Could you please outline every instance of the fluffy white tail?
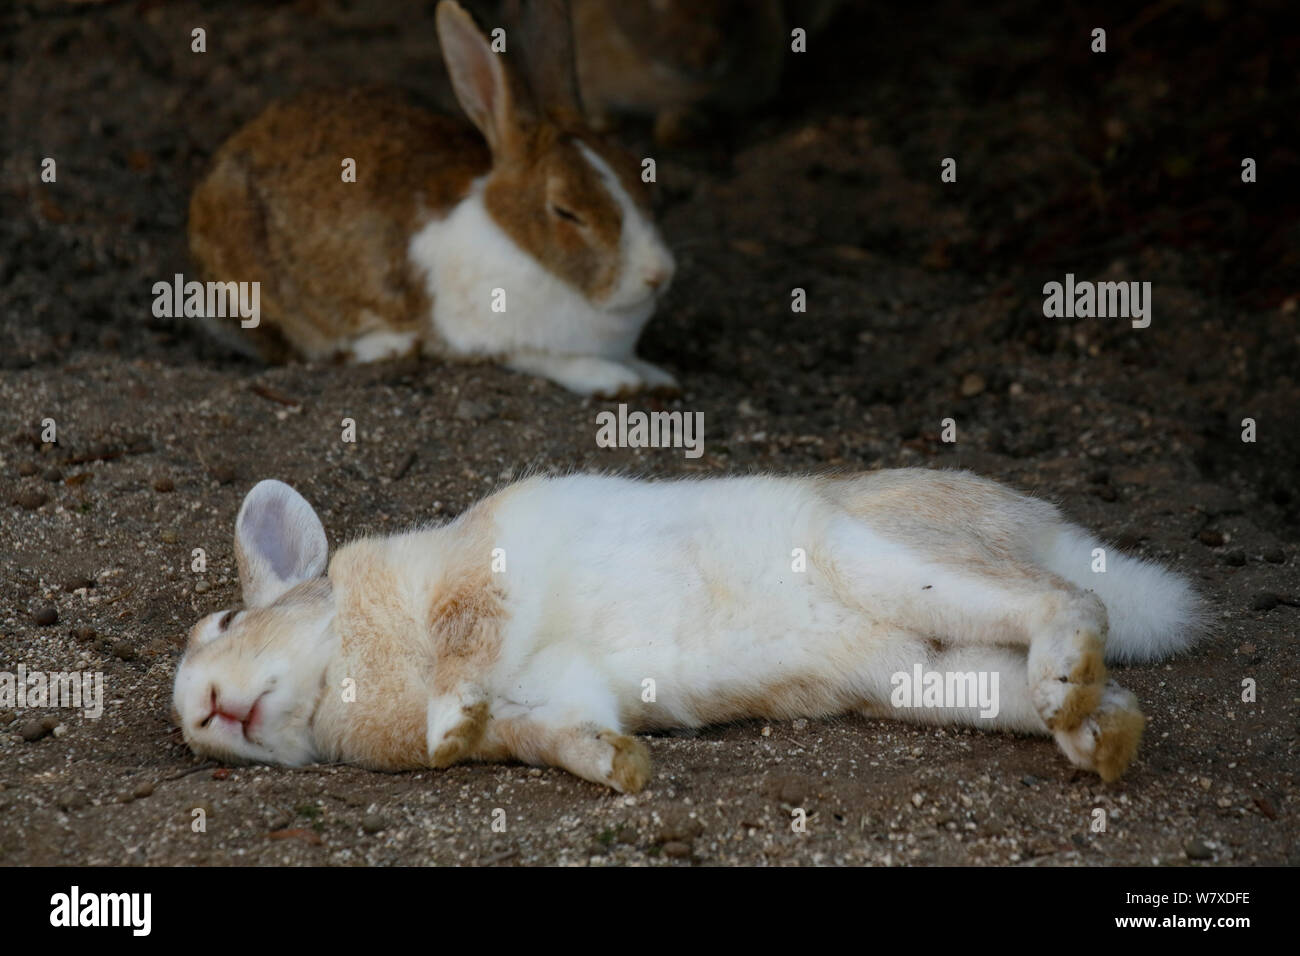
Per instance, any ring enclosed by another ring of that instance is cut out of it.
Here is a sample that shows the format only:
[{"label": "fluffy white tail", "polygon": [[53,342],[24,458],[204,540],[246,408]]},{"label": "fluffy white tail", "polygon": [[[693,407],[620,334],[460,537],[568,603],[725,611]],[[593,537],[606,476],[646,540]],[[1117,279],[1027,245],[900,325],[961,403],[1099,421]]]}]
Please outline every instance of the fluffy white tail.
[{"label": "fluffy white tail", "polygon": [[[1185,578],[1155,563],[1129,556],[1103,544],[1082,529],[1068,525],[1058,531],[1042,562],[1053,572],[1081,588],[1094,591],[1108,609],[1109,627],[1106,656],[1109,662],[1138,662],[1157,660],[1185,650],[1206,632],[1208,620],[1205,604]],[[1105,572],[1095,571],[1094,549],[1104,548]]]}]

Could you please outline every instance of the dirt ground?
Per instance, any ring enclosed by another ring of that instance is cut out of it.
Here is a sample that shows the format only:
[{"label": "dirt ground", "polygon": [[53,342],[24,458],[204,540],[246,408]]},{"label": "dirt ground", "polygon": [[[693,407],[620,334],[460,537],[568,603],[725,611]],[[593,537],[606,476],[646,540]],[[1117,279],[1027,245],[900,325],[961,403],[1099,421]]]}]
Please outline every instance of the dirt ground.
[{"label": "dirt ground", "polygon": [[[1296,202],[1271,185],[1295,178],[1296,42],[1269,26],[1281,5],[1201,3],[1040,15],[1032,3],[848,5],[819,46],[791,64],[779,99],[755,118],[719,121],[698,146],[658,152],[635,123],[623,135],[659,162],[661,225],[680,262],[677,281],[643,339],[643,355],[677,374],[685,393],[666,407],[705,413],[706,454],[596,447],[596,402],[494,367],[408,362],[361,367],[260,367],[226,353],[191,328],[151,316],[152,283],[191,270],[183,238],[187,194],[219,142],[275,95],[339,80],[395,83],[446,104],[429,3],[109,3],[84,6],[44,0],[9,4],[0,13],[6,107],[0,228],[0,669],[102,671],[106,709],[97,721],[67,710],[0,711],[0,861],[4,864],[1300,864],[1300,792],[1297,788],[1300,412]],[[552,769],[483,765],[387,776],[346,767],[224,768],[198,762],[170,722],[170,685],[184,633],[198,616],[239,602],[230,535],[240,498],[261,477],[289,480],[318,508],[333,543],[455,513],[524,470],[617,469],[648,476],[918,466],[969,468],[1050,498],[1113,543],[1188,573],[1215,606],[1215,632],[1188,657],[1121,673],[1150,717],[1139,761],[1116,785],[1071,769],[1050,741],[852,718],[744,723],[650,739],[655,774],[646,792],[621,797]],[[1153,282],[1153,323],[1042,317],[1041,286],[1066,274]],[[1105,59],[1086,49],[1094,18],[1112,27]],[[1240,156],[1259,160],[1259,184],[1240,182]],[[958,157],[958,183],[940,183],[939,159]],[[190,29],[207,27],[209,53],[190,53]],[[57,184],[39,182],[43,157],[57,158]],[[807,290],[808,312],[790,313],[791,288]],[[357,420],[358,442],[340,442],[342,418]],[[807,809],[807,833],[792,832],[792,807]],[[952,417],[959,440],[940,441],[941,420]],[[192,549],[206,550],[207,572],[191,571]],[[1256,420],[1257,442],[1242,442],[1242,419]],[[56,420],[57,444],[41,440],[44,418]],[[205,809],[206,833],[191,830],[194,808]]]}]

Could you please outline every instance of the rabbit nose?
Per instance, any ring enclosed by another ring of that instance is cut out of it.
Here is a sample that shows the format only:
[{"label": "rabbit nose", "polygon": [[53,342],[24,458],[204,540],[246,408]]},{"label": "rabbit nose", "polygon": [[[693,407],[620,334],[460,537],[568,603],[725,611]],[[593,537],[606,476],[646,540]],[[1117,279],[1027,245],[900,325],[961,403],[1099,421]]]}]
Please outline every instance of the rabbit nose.
[{"label": "rabbit nose", "polygon": [[209,687],[209,713],[199,725],[204,728],[215,718],[220,717],[233,722],[243,724],[248,720],[251,708],[231,703],[228,699],[223,701],[219,690],[215,684]]},{"label": "rabbit nose", "polygon": [[644,280],[651,289],[658,290],[667,282],[671,275],[670,271],[666,269],[660,269],[644,274]]}]

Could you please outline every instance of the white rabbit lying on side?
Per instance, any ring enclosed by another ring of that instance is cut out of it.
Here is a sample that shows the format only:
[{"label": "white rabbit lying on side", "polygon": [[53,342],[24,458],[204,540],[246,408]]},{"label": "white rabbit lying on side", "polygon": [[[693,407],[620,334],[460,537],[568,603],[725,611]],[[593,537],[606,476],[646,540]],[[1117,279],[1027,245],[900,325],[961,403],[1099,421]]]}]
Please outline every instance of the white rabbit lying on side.
[{"label": "white rabbit lying on side", "polygon": [[[1093,573],[1095,538],[1063,520],[1053,506],[967,473],[907,469],[836,478],[747,477],[649,482],[608,476],[532,477],[493,495],[444,526],[350,542],[329,559],[325,530],[307,501],[281,481],[262,481],[249,492],[236,521],[235,545],[246,608],[207,616],[194,627],[176,676],[174,698],[184,737],[196,753],[226,760],[289,764],[340,760],[375,769],[439,767],[474,758],[554,765],[622,792],[640,790],[649,776],[648,750],[631,733],[756,717],[813,717],[855,710],[930,723],[1051,734],[1072,763],[1115,780],[1135,755],[1144,722],[1135,697],[1108,678],[1104,660],[1153,660],[1186,647],[1203,623],[1200,601],[1184,579],[1154,564],[1112,553],[1105,573]],[[995,718],[981,717],[979,704],[899,710],[891,707],[891,679],[920,663],[929,671],[997,673],[1001,697]],[[654,680],[654,701],[642,699],[646,680]]]}]

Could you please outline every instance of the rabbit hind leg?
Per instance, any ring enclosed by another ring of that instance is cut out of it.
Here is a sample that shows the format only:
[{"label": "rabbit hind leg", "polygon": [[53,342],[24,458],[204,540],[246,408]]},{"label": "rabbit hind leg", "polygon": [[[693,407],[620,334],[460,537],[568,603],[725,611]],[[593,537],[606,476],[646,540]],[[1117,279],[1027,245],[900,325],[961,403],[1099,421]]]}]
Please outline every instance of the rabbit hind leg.
[{"label": "rabbit hind leg", "polygon": [[529,764],[560,767],[579,777],[624,793],[636,793],[643,788],[650,775],[649,751],[641,740],[593,722],[573,724],[553,723],[538,715],[522,715],[490,721],[479,749],[479,757],[492,760],[513,759]]}]

